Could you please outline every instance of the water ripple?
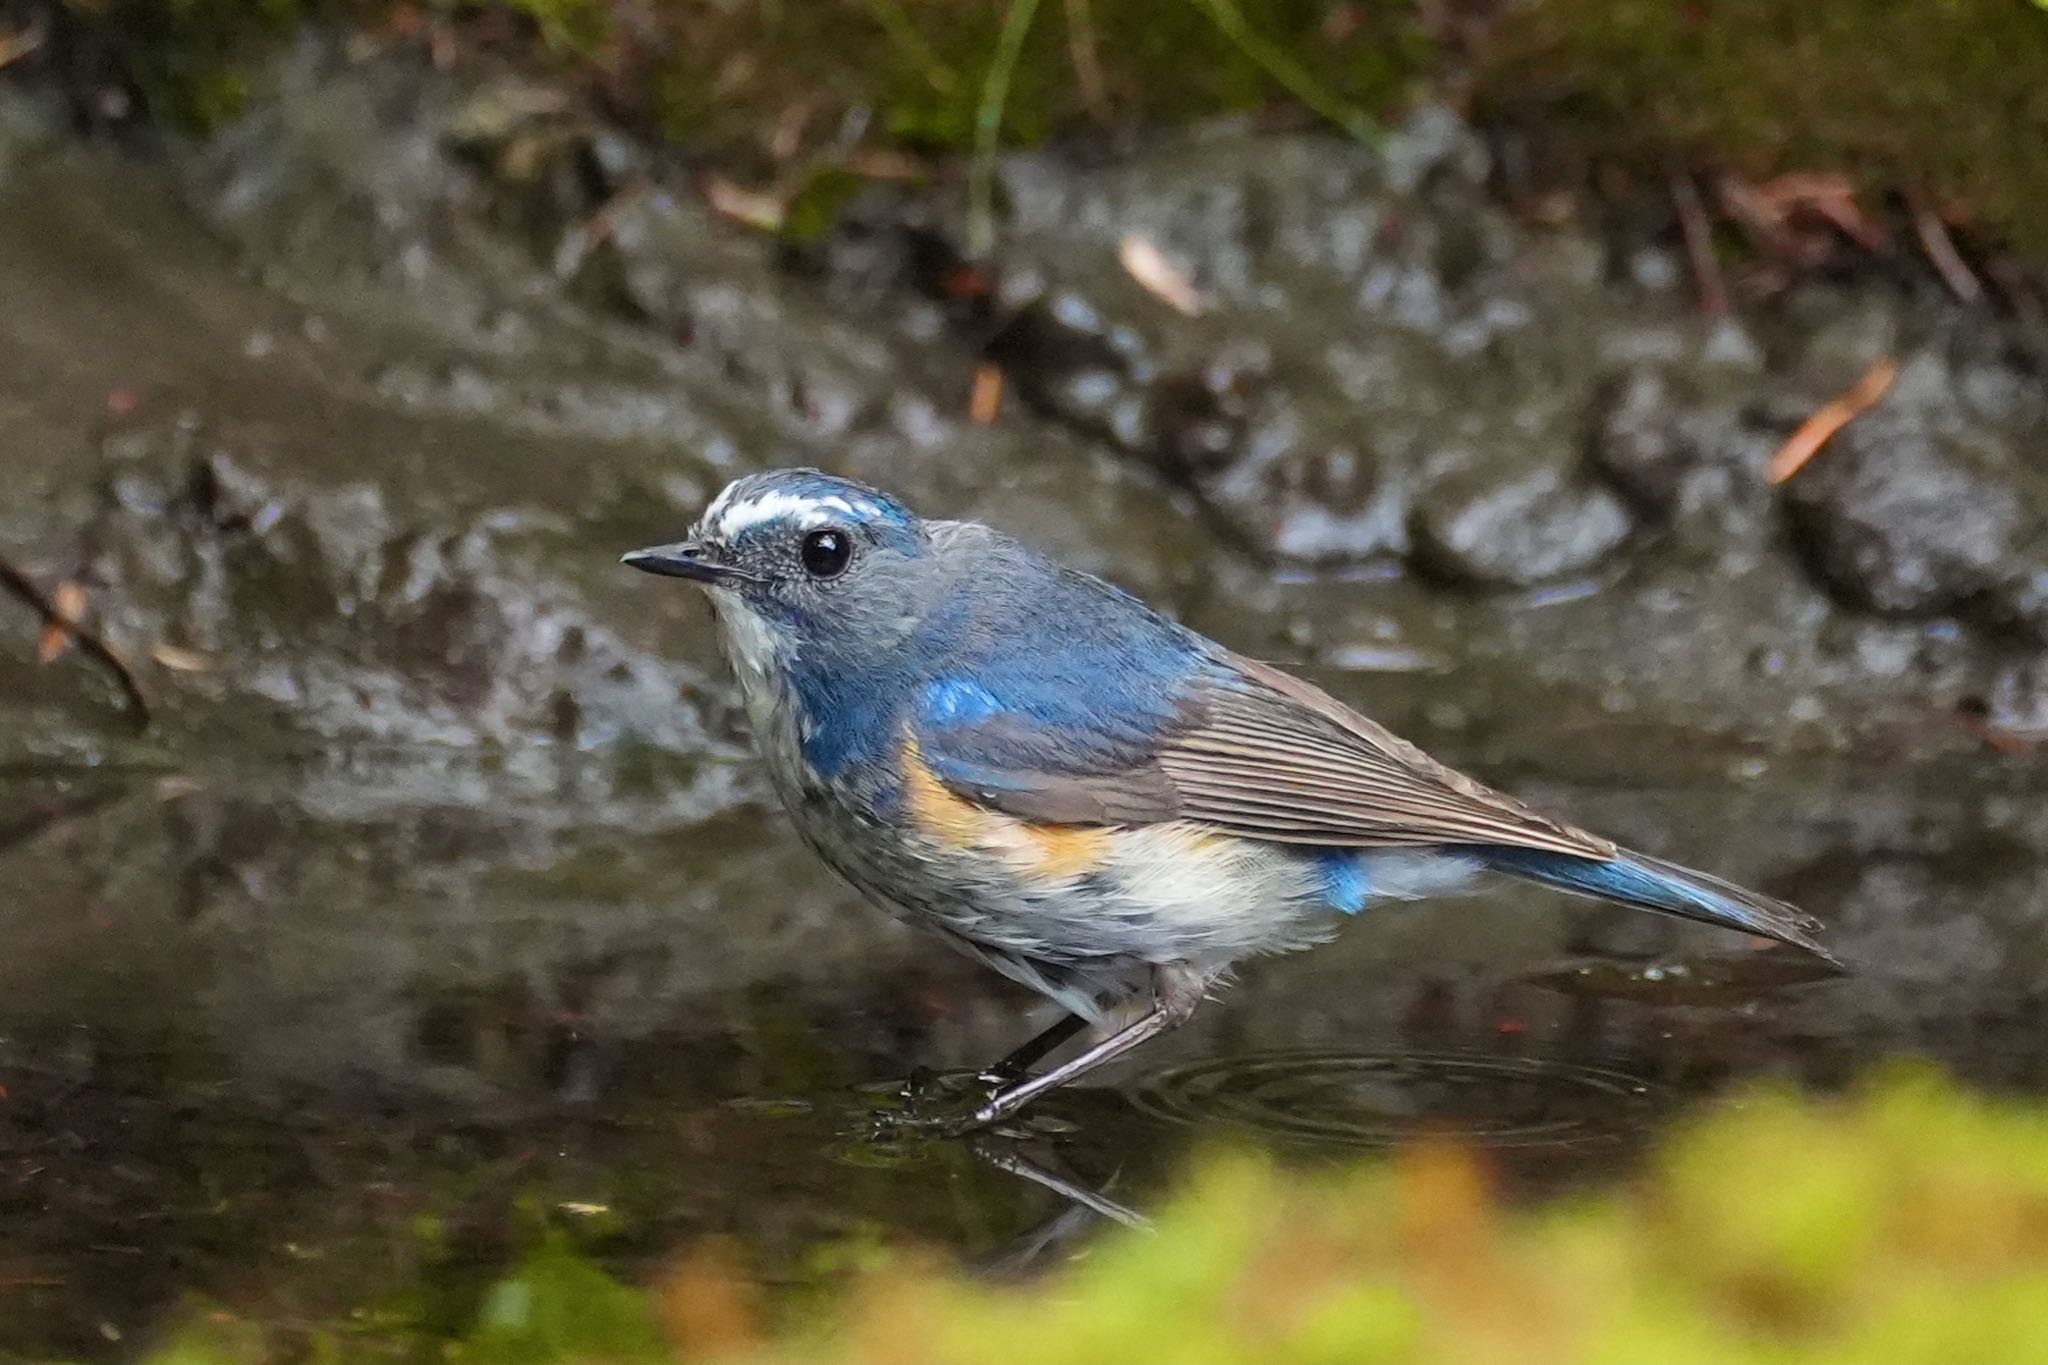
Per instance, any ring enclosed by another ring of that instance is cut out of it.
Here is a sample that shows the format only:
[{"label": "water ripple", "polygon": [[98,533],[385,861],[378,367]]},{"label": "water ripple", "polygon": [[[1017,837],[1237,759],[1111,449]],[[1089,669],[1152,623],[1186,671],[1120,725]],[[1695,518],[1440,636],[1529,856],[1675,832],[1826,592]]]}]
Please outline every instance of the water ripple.
[{"label": "water ripple", "polygon": [[1642,1080],[1618,1071],[1532,1057],[1460,1054],[1287,1051],[1216,1058],[1156,1073],[1134,1088],[1131,1099],[1144,1112],[1179,1123],[1242,1128],[1270,1138],[1359,1147],[1382,1147],[1424,1135],[1485,1147],[1554,1146],[1616,1141],[1648,1125],[1656,1109],[1653,1089]]}]

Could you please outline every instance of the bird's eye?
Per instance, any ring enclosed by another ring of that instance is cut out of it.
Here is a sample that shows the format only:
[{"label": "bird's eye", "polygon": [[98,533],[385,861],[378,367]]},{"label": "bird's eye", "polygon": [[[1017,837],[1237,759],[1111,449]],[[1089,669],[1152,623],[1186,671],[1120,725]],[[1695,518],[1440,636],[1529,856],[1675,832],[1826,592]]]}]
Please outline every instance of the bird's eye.
[{"label": "bird's eye", "polygon": [[830,579],[839,576],[848,566],[852,551],[850,539],[844,532],[832,529],[821,529],[809,533],[804,539],[801,552],[802,562],[807,573],[815,579]]}]

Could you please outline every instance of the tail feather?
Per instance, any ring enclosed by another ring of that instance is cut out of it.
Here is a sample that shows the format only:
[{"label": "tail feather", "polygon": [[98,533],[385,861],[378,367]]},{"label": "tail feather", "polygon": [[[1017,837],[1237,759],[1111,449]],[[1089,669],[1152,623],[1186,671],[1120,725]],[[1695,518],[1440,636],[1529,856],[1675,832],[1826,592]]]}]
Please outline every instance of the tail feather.
[{"label": "tail feather", "polygon": [[1543,851],[1490,845],[1478,851],[1483,863],[1493,870],[1572,893],[1758,935],[1796,945],[1834,964],[1839,961],[1816,940],[1821,924],[1789,904],[1746,889],[1711,875],[1629,850],[1607,861]]}]

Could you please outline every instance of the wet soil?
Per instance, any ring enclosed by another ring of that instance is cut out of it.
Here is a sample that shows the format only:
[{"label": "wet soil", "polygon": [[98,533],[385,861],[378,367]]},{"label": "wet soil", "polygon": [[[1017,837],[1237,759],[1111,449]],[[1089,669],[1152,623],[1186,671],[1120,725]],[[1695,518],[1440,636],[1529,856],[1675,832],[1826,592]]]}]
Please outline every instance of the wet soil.
[{"label": "wet soil", "polygon": [[[75,651],[39,667],[28,614],[0,656],[0,1356],[118,1357],[197,1302],[273,1323],[280,1355],[318,1330],[407,1355],[464,1332],[482,1286],[548,1226],[634,1277],[702,1234],[730,1235],[784,1296],[834,1273],[818,1248],[911,1237],[1016,1269],[1069,1202],[954,1143],[870,1139],[871,1083],[987,1061],[1044,1020],[1041,1006],[887,923],[800,854],[765,793],[697,600],[616,568],[619,551],[675,536],[727,477],[766,464],[813,462],[888,484],[928,511],[986,518],[1130,587],[1239,649],[1297,667],[1440,755],[1616,837],[1757,884],[1813,910],[1854,970],[1839,981],[1693,928],[1520,891],[1376,912],[1322,952],[1265,964],[1113,1085],[1051,1099],[1024,1148],[1034,1161],[1139,1206],[1196,1143],[1231,1136],[1315,1159],[1425,1128],[1484,1142],[1524,1188],[1610,1177],[1683,1106],[1757,1074],[1828,1085],[1894,1053],[1927,1054],[1989,1087],[2048,1091],[2038,1017],[2048,959],[2048,777],[2029,739],[2048,729],[2048,394],[1999,324],[1904,269],[1810,281],[1734,319],[1699,316],[1676,242],[1517,219],[1488,192],[1487,148],[1446,115],[1426,111],[1379,148],[1217,124],[1112,159],[1020,153],[999,168],[1010,211],[994,261],[963,271],[959,200],[949,186],[871,189],[820,239],[792,246],[721,219],[682,168],[512,72],[348,63],[309,49],[270,100],[208,144],[144,162],[62,140],[29,98],[0,110],[0,427],[8,436],[0,550],[43,583],[80,583],[92,625],[134,663],[157,720],[138,735],[109,682]],[[1781,491],[1760,476],[1784,436],[1882,355],[1900,364],[1894,389]],[[1117,247],[1149,235],[1207,303],[1187,318],[1131,282]],[[973,422],[967,397],[984,362],[1006,375],[997,420]]]}]

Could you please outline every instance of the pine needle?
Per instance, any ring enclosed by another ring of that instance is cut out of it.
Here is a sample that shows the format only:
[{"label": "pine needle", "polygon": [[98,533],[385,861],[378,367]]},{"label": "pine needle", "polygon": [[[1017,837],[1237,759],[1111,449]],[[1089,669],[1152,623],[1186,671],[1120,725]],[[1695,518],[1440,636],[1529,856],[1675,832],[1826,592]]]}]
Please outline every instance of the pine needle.
[{"label": "pine needle", "polygon": [[979,260],[993,248],[993,182],[1000,132],[1012,81],[1040,0],[1011,0],[982,89],[975,125],[975,142],[968,178],[969,200],[967,227],[968,255]]},{"label": "pine needle", "polygon": [[1361,109],[1332,93],[1286,52],[1256,32],[1232,0],[1189,0],[1244,54],[1304,105],[1356,140],[1367,141],[1374,132],[1373,122]]},{"label": "pine needle", "polygon": [[934,90],[948,95],[958,88],[958,76],[923,36],[899,0],[867,0],[868,8],[891,41]]}]

